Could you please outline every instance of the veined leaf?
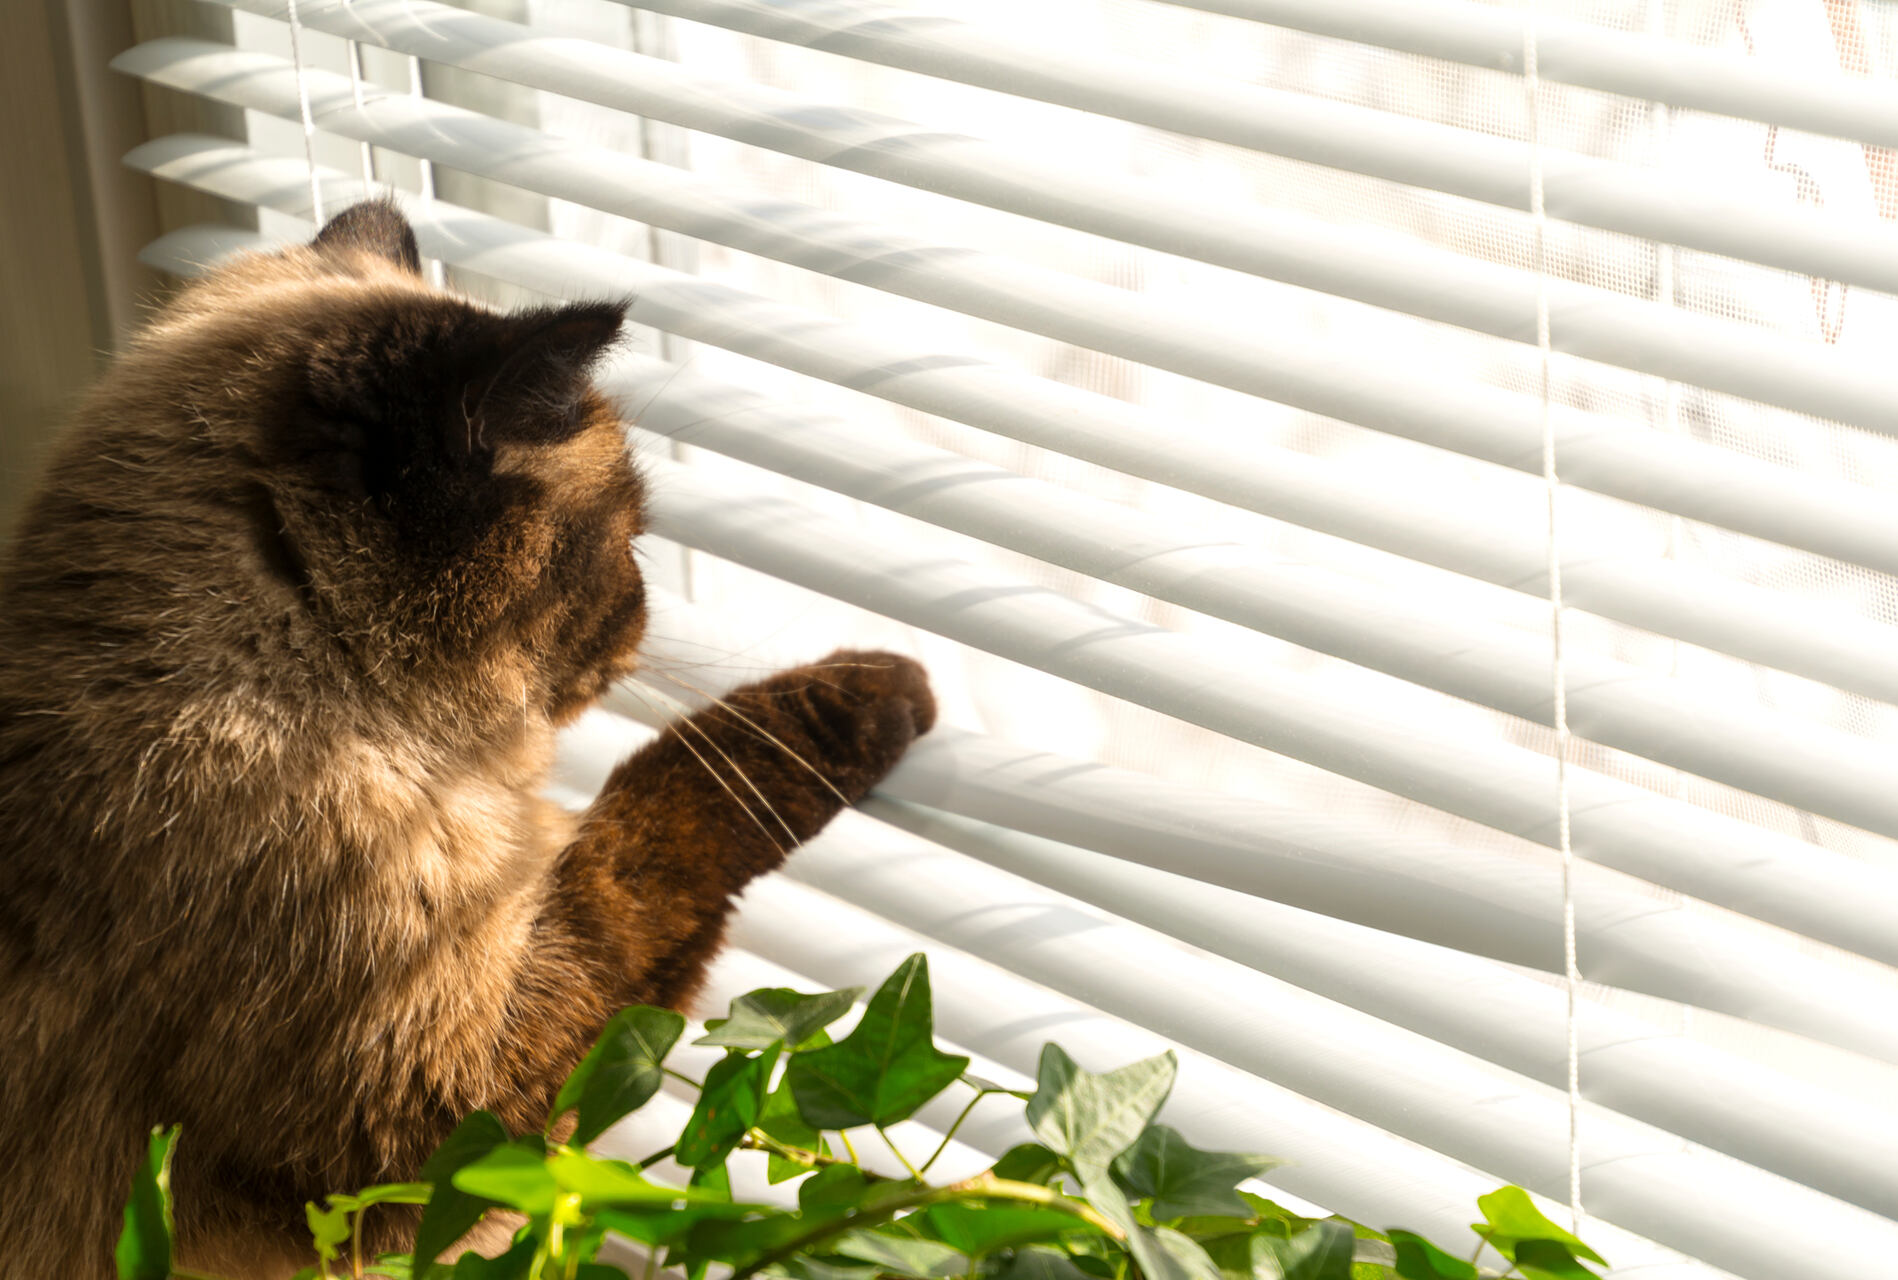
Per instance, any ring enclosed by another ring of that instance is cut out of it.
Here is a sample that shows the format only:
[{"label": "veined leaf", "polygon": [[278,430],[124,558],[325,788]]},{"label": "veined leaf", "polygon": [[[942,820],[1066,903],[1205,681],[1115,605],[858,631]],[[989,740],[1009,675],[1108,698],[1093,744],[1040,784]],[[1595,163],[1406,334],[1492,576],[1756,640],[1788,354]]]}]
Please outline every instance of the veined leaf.
[{"label": "veined leaf", "polygon": [[840,1130],[869,1124],[888,1125],[904,1119],[959,1077],[969,1064],[966,1057],[942,1053],[933,1042],[933,1014],[926,958],[920,952],[908,958],[875,993],[852,1034],[835,1044],[795,1055],[785,1073],[803,1118],[815,1128]]},{"label": "veined leaf", "polygon": [[[830,1155],[830,1147],[820,1131],[804,1120],[788,1083],[782,1082],[767,1097],[756,1124],[757,1128],[782,1143],[822,1155]],[[808,1166],[775,1154],[769,1155],[767,1167],[768,1182],[775,1184],[808,1172]]]},{"label": "veined leaf", "polygon": [[996,1201],[981,1206],[950,1202],[932,1206],[923,1213],[904,1219],[930,1237],[973,1257],[1002,1249],[1055,1240],[1070,1232],[1091,1232],[1097,1229],[1073,1215],[1052,1209]]},{"label": "veined leaf", "polygon": [[456,1189],[516,1209],[531,1216],[551,1214],[560,1191],[536,1136],[496,1147],[456,1170],[449,1179]]},{"label": "veined leaf", "polygon": [[813,1257],[799,1254],[766,1268],[760,1274],[773,1280],[867,1280],[881,1274],[881,1269],[873,1264],[863,1263],[844,1258]]},{"label": "veined leaf", "polygon": [[1536,1208],[1532,1199],[1523,1188],[1511,1185],[1478,1198],[1478,1206],[1484,1213],[1487,1222],[1473,1225],[1473,1229],[1506,1257],[1516,1261],[1516,1245],[1526,1241],[1548,1241],[1563,1245],[1575,1257],[1607,1266],[1603,1258],[1575,1236],[1549,1219]]},{"label": "veined leaf", "polygon": [[874,1263],[886,1274],[929,1280],[968,1273],[972,1268],[971,1260],[960,1251],[936,1241],[864,1230],[848,1232],[826,1247],[843,1256]]},{"label": "veined leaf", "polygon": [[1520,1241],[1516,1244],[1514,1252],[1515,1265],[1526,1280],[1598,1280],[1597,1274],[1577,1259],[1569,1245],[1563,1242],[1537,1239]]},{"label": "veined leaf", "polygon": [[622,1161],[603,1159],[579,1153],[563,1153],[547,1158],[545,1165],[560,1190],[580,1195],[585,1207],[610,1206],[646,1208],[672,1206],[717,1199],[715,1194],[699,1190],[671,1187],[648,1180],[634,1167]]},{"label": "veined leaf", "polygon": [[775,1045],[756,1057],[732,1052],[712,1067],[706,1077],[697,1103],[677,1143],[673,1158],[681,1165],[692,1168],[723,1161],[761,1115],[770,1076],[780,1051]]},{"label": "veined leaf", "polygon": [[306,1222],[311,1234],[314,1247],[319,1257],[325,1261],[337,1259],[339,1246],[347,1241],[352,1233],[348,1215],[354,1207],[349,1197],[329,1196],[327,1208],[320,1208],[313,1202],[306,1203]]},{"label": "veined leaf", "polygon": [[122,1231],[114,1251],[119,1280],[167,1280],[171,1274],[174,1233],[170,1185],[172,1154],[181,1129],[175,1124],[168,1129],[153,1128],[146,1158],[134,1175],[130,1195],[124,1210]]},{"label": "veined leaf", "polygon": [[494,1202],[457,1189],[451,1182],[454,1172],[509,1141],[509,1135],[498,1119],[484,1110],[470,1114],[431,1155],[419,1173],[420,1180],[434,1187],[417,1230],[414,1254],[414,1270],[423,1276],[441,1252],[467,1232]]},{"label": "veined leaf", "polygon": [[1026,1107],[1026,1117],[1035,1134],[1051,1149],[1069,1158],[1078,1171],[1088,1165],[1103,1170],[1138,1138],[1169,1095],[1178,1065],[1171,1051],[1100,1075],[1083,1070],[1057,1045],[1049,1044],[1043,1048],[1038,1071],[1039,1088]]},{"label": "veined leaf", "polygon": [[1062,1249],[1039,1245],[1030,1245],[1016,1250],[1007,1264],[995,1275],[994,1280],[1096,1280],[1092,1274],[1078,1265],[1075,1260]]},{"label": "veined leaf", "polygon": [[530,1236],[523,1236],[502,1254],[491,1259],[472,1252],[463,1254],[456,1262],[452,1271],[453,1280],[524,1280],[529,1275],[537,1250],[536,1241]]},{"label": "veined leaf", "polygon": [[1021,1143],[1007,1150],[990,1171],[999,1179],[1025,1182],[1045,1186],[1050,1185],[1063,1170],[1061,1159],[1054,1151],[1039,1143]]},{"label": "veined leaf", "polygon": [[663,1082],[662,1062],[682,1033],[686,1021],[678,1012],[647,1006],[633,1006],[619,1012],[607,1023],[593,1047],[571,1073],[556,1096],[550,1122],[572,1109],[578,1112],[576,1127],[569,1141],[575,1145],[586,1145],[624,1116],[641,1107],[657,1093]]},{"label": "veined leaf", "polygon": [[1157,1222],[1192,1216],[1247,1216],[1250,1207],[1235,1193],[1238,1183],[1281,1165],[1282,1161],[1263,1155],[1204,1151],[1192,1146],[1175,1130],[1165,1125],[1151,1125],[1114,1161],[1112,1171],[1132,1195],[1153,1197],[1152,1215]]},{"label": "veined leaf", "polygon": [[1333,1220],[1322,1220],[1288,1238],[1261,1233],[1252,1238],[1253,1269],[1256,1280],[1350,1280],[1355,1238],[1349,1225]]},{"label": "veined leaf", "polygon": [[802,994],[787,988],[762,988],[732,1000],[727,1018],[706,1021],[707,1034],[694,1044],[761,1050],[780,1043],[793,1052],[810,1044],[817,1032],[843,1015],[863,992],[861,986],[820,994]]},{"label": "veined leaf", "polygon": [[1387,1233],[1396,1252],[1395,1271],[1400,1280],[1478,1280],[1479,1273],[1472,1263],[1446,1253],[1424,1238],[1408,1231],[1393,1228]]}]

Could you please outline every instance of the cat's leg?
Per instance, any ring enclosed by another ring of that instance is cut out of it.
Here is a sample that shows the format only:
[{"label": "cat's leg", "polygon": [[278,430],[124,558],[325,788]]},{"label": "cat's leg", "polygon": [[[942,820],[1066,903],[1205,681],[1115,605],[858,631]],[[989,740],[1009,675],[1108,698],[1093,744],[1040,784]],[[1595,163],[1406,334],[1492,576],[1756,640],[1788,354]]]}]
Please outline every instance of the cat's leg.
[{"label": "cat's leg", "polygon": [[612,1013],[632,1003],[684,1006],[695,993],[721,938],[732,897],[871,789],[934,722],[935,703],[920,665],[894,654],[845,651],[744,687],[675,726],[615,769],[555,867],[554,880],[535,927],[533,949],[517,976],[491,1091],[481,1102],[517,1132],[539,1127],[560,1081]]},{"label": "cat's leg", "polygon": [[634,892],[637,912],[663,947],[653,954],[639,985],[641,1001],[678,1006],[691,999],[719,943],[732,897],[755,877],[776,868],[795,847],[818,833],[840,810],[863,797],[935,721],[935,703],[922,668],[912,660],[887,653],[840,651],[821,661],[739,688],[717,704],[669,727],[660,738],[616,768],[587,819],[587,835],[615,848],[619,878]]}]

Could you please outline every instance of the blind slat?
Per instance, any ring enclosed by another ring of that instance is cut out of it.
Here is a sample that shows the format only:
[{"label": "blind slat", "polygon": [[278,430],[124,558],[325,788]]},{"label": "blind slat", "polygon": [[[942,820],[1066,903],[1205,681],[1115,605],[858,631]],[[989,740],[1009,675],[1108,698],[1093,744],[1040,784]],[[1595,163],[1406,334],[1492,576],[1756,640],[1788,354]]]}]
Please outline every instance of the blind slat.
[{"label": "blind slat", "polygon": [[[783,876],[756,881],[731,929],[731,942],[835,987],[861,982],[864,974],[888,970],[914,950],[930,951],[936,1025],[949,1038],[1018,1071],[1032,1075],[1042,1043],[1057,1040],[1089,1069],[1101,1070],[1172,1048],[1180,1059],[1179,1082],[1165,1120],[1198,1146],[1271,1152],[1293,1162],[1270,1175],[1295,1193],[1369,1224],[1406,1224],[1434,1239],[1463,1239],[1473,1198],[1494,1188],[1494,1179],[1189,1048],[1176,1048],[1161,1036],[1024,980],[997,966],[920,936]],[[1593,1222],[1590,1241],[1622,1266],[1656,1263],[1656,1275],[1682,1263],[1679,1255],[1605,1222]],[[1708,1280],[1708,1272],[1690,1263],[1679,1272],[1680,1280]]]},{"label": "blind slat", "polygon": [[[1702,184],[1631,166],[1544,149],[1544,188],[1550,217],[1898,294],[1898,228],[1873,218],[1848,217],[1788,204],[1763,191],[1740,199],[1713,194]],[[1173,114],[1165,127],[1284,157],[1527,212],[1531,150],[1527,144],[1288,91],[1240,85],[1243,111],[1229,94],[1189,122]],[[660,59],[649,59],[637,80],[626,84],[624,110],[832,164],[868,163],[880,177],[901,172],[900,148],[880,147],[881,118],[850,108],[854,137],[804,128],[784,95],[745,82],[701,75]],[[581,72],[594,53],[572,62],[560,55],[573,46],[598,48],[529,31],[503,40],[511,54],[466,56],[467,40],[480,49],[489,19],[419,0],[333,0],[298,10],[305,25],[380,44],[390,29],[411,33],[402,51],[506,78],[544,57],[553,76]],[[281,17],[279,0],[207,0]],[[1117,75],[1137,82],[1149,75],[1149,65],[1131,60]],[[1008,91],[1022,94],[1034,80],[1027,77]]]},{"label": "blind slat", "polygon": [[[1655,826],[1647,830],[1618,816],[1597,833],[1595,819],[1585,819],[1578,829],[1584,848],[1602,862],[1867,954],[1887,959],[1898,954],[1880,909],[1895,897],[1887,876],[1867,865],[1738,823],[1603,778],[1587,785],[1605,787],[1600,799],[1623,807],[1636,799]],[[1459,791],[1449,779],[1426,782],[1385,753],[1380,764],[1367,770],[1359,754],[1346,748],[1344,758],[1358,761],[1343,772],[1547,843],[1553,838],[1545,810],[1537,810],[1535,798],[1548,780],[1539,776],[1539,758],[1498,747],[1491,756],[1476,748],[1485,768],[1502,770],[1523,792],[1512,803],[1460,808],[1452,799]],[[1709,839],[1708,822],[1720,829],[1722,857],[1689,851]],[[1602,690],[1604,697],[1618,698],[1624,691],[1612,680]],[[1771,760],[1778,738],[1767,738],[1760,750]],[[1577,685],[1582,711],[1591,708],[1591,695]],[[1471,748],[1456,743],[1448,748],[1461,760]],[[1260,745],[1286,742],[1283,729]],[[1351,732],[1369,740],[1375,733],[1367,726]],[[1718,739],[1689,739],[1688,744],[1705,747]],[[1865,790],[1876,795],[1878,778],[1869,778]],[[1380,637],[1368,623],[1364,633],[1374,642]],[[1322,765],[1329,756],[1300,755]],[[1175,711],[1171,701],[1163,701],[1157,709]],[[1457,645],[1446,642],[1444,653],[1455,654]]]},{"label": "blind slat", "polygon": [[[784,874],[934,940],[976,955],[1013,973],[1425,1146],[1554,1198],[1568,1189],[1568,1109],[1561,1093],[1292,985],[1084,911],[1054,894],[961,855],[856,842],[847,828],[804,849],[785,865]],[[1586,1201],[1597,1215],[1658,1242],[1755,1280],[1859,1280],[1866,1258],[1898,1255],[1898,1222],[1773,1177],[1731,1158],[1684,1147],[1677,1136],[1585,1103],[1579,1115]],[[1783,1205],[1784,1214],[1733,1215],[1733,1204]],[[1787,1234],[1787,1218],[1809,1230]]]},{"label": "blind slat", "polygon": [[[1157,184],[1098,178],[1044,157],[1021,156],[983,141],[860,111],[845,112],[740,81],[715,79],[660,60],[582,41],[526,40],[532,29],[422,0],[356,3],[310,10],[303,20],[338,34],[374,32],[379,43],[553,91],[965,200],[1524,343],[1537,340],[1537,276],[1362,227],[1345,228],[1260,206],[1226,206],[1168,193]],[[1881,367],[1821,342],[1801,340],[1568,281],[1546,280],[1553,343],[1558,351],[1882,432],[1898,431],[1898,395]],[[941,75],[955,49],[968,44],[986,74],[972,78],[991,87],[1035,83],[1030,69],[1068,65],[1077,55],[995,37],[949,18],[881,6],[853,5],[842,13],[875,29],[836,38],[833,7],[820,17],[757,0],[663,0],[662,12],[860,56],[894,46],[915,56],[877,59]],[[1229,123],[1250,120],[1246,84],[1213,81],[1130,60],[1088,71],[1095,95],[1069,95],[1069,105],[1099,111],[1102,97],[1195,98],[1205,118]],[[254,12],[275,12],[278,0],[221,0]]]},{"label": "blind slat", "polygon": [[[1121,403],[982,362],[931,354],[871,331],[532,232],[433,202],[411,215],[430,254],[524,287],[579,292],[608,287],[633,295],[637,320],[889,399],[1047,447],[1516,590],[1546,594],[1546,560],[1532,544],[1538,530],[1482,519],[1475,496],[1440,492],[1436,503],[1419,502],[1411,491],[1369,481],[1341,466],[1263,444],[1237,452],[1194,440]],[[1676,562],[1647,560],[1571,544],[1563,564],[1565,594],[1571,606],[1890,702],[1898,702],[1898,631],[1843,612],[1815,628],[1808,605],[1794,609],[1782,595],[1709,576]],[[232,198],[306,213],[308,184],[296,162],[261,157],[222,139],[174,137],[142,146],[127,159],[140,168]],[[628,402],[658,430],[675,418],[707,420],[738,412],[783,418],[788,432],[803,434],[810,417],[743,393],[705,389],[698,377],[675,378],[669,368],[658,381],[639,376],[620,384]],[[207,251],[186,246],[190,233],[179,233],[148,251],[151,264],[176,270]],[[340,204],[358,190],[351,179],[325,179]],[[707,400],[736,394],[743,403]]]},{"label": "blind slat", "polygon": [[[1554,972],[1562,971],[1560,865],[1453,844],[1036,752],[994,746],[939,725],[880,787],[884,794],[1040,835],[1386,930]],[[1347,764],[1337,772],[1364,777],[1348,756],[1353,743],[1367,762],[1401,769],[1405,746],[1429,743],[1418,755],[1451,775],[1466,765],[1472,793],[1521,757],[1399,726],[1359,734],[1347,702],[1295,680],[1260,683],[1204,647],[988,574],[934,578],[943,556],[919,552],[915,583],[882,542],[825,525],[765,494],[723,483],[691,505],[755,511],[759,542],[770,542],[769,528],[823,567],[810,575],[741,549],[736,561],[1043,669],[1066,666],[1082,683],[1205,724],[1222,707],[1225,719],[1211,727],[1254,742],[1278,707],[1295,727],[1263,745],[1318,764],[1299,732],[1323,738]],[[1719,1010],[1898,1063],[1898,1030],[1882,1012],[1898,1005],[1898,973],[1830,963],[1717,914],[1686,911],[1612,871],[1584,862],[1576,868],[1580,955],[1593,980]],[[1667,866],[1701,858],[1726,862],[1735,885],[1754,884],[1763,919],[1775,908],[1772,893],[1808,893],[1799,869],[1807,845],[1595,775],[1580,773],[1575,829],[1582,843]],[[1044,615],[1029,599],[1082,623],[1079,634],[1058,630],[1032,635]],[[1125,651],[1138,635],[1172,652],[1149,668]],[[665,472],[655,489],[661,500],[681,492],[684,473]],[[690,527],[668,531],[722,554],[729,538],[700,539]],[[654,714],[624,694],[611,705],[636,719]],[[1203,701],[1173,704],[1160,695],[1186,686]],[[690,614],[667,611],[667,633],[690,627]],[[1546,776],[1550,762],[1534,756],[1521,767]],[[1544,796],[1553,779],[1534,778]],[[1489,794],[1445,797],[1480,802]]]},{"label": "blind slat", "polygon": [[[900,251],[901,237],[788,202],[772,202],[768,210],[661,166],[531,133],[533,144],[514,135],[518,127],[402,97],[372,100],[361,114],[348,105],[341,77],[312,76],[331,106],[321,114],[327,127],[553,195],[666,225],[686,226],[721,243],[852,279],[849,263],[868,263],[866,284],[1099,349],[1119,347],[1131,358],[1160,359],[1208,327],[1200,317],[1149,311],[1127,292],[936,245]],[[1558,406],[1553,410],[1566,483],[1886,571],[1898,571],[1898,522],[1889,506],[1859,487],[1802,476],[1725,451]],[[1190,358],[1196,377],[1540,476],[1540,408],[1531,398],[1476,384],[1368,368],[1340,351],[1292,340],[1248,345],[1220,333],[1217,369]],[[114,64],[151,80],[294,118],[294,81],[286,63],[191,41],[165,40],[123,54]],[[1044,275],[1055,293],[1029,309],[1018,286]],[[1187,334],[1149,342],[1150,329],[1178,322]],[[694,218],[680,223],[673,197],[693,203]],[[829,237],[812,231],[821,225],[854,228]],[[934,352],[920,358],[939,368],[944,357]],[[971,294],[987,297],[993,306],[975,307]],[[876,382],[851,382],[875,393]]]},{"label": "blind slat", "polygon": [[[1545,756],[1504,743],[1467,737],[1344,688],[1300,680],[1223,648],[1101,610],[937,554],[889,546],[758,486],[707,480],[655,458],[651,529],[688,545],[1109,694],[1545,845],[1556,842],[1553,765]],[[1571,770],[1574,846],[1583,857],[1668,885],[1691,884],[1761,920],[1798,923],[1852,943],[1850,949],[1889,963],[1898,952],[1888,878],[1850,860],[1828,860],[1848,898],[1817,882],[1832,879],[1816,866],[1814,847],[1593,772]]]},{"label": "blind slat", "polygon": [[[1549,81],[1743,119],[1840,137],[1876,146],[1898,147],[1898,85],[1869,78],[1826,79],[1780,70],[1754,57],[1612,29],[1543,12],[1536,15],[1539,77]],[[1160,0],[1169,4],[1440,59],[1513,75],[1521,72],[1525,22],[1520,11],[1452,0]]]},{"label": "blind slat", "polygon": [[[921,444],[894,440],[832,420],[778,410],[764,396],[707,392],[663,362],[645,361],[626,385],[625,404],[642,406],[641,427],[987,541],[1460,698],[1553,727],[1548,636],[1452,616],[1439,606],[1307,566],[1289,565],[1171,518],[1163,519]],[[1897,751],[1804,721],[1684,692],[1680,682],[1629,664],[1577,653],[1567,660],[1568,724],[1577,736],[1814,812],[1898,837]],[[1876,880],[1857,860],[1807,850],[1811,864],[1830,862],[1845,879]],[[1898,875],[1885,885],[1860,884],[1898,919]],[[1718,902],[1717,892],[1676,882],[1679,887]]]},{"label": "blind slat", "polygon": [[[873,794],[861,807],[869,815],[1059,892],[1563,1090],[1566,1086],[1566,998],[1561,989],[1477,956],[1400,937],[1118,860],[1108,860],[1067,845]],[[1585,1000],[1576,1009],[1585,1099],[1898,1220],[1898,1111],[1875,1108],[1690,1040],[1680,1033]]]}]

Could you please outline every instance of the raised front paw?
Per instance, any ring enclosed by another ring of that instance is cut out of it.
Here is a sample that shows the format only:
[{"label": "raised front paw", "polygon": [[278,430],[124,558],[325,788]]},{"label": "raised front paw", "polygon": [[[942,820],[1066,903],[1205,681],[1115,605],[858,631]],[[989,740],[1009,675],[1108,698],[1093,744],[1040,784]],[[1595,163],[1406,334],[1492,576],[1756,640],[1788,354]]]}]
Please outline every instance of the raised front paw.
[{"label": "raised front paw", "polygon": [[737,691],[727,699],[728,708],[754,718],[754,728],[774,736],[807,773],[813,785],[835,788],[849,803],[859,799],[894,766],[916,737],[928,731],[936,719],[936,703],[923,667],[908,657],[881,651],[839,650],[818,662],[789,670]]}]

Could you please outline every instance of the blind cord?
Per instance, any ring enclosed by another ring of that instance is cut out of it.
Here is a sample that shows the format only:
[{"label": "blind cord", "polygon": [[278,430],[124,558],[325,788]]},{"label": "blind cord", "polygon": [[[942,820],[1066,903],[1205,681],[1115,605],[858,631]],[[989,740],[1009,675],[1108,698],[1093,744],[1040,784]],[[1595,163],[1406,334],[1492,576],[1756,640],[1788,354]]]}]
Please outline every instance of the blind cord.
[{"label": "blind cord", "polygon": [[[359,115],[364,107],[364,64],[361,44],[353,39],[346,41],[349,74],[351,83],[353,104]],[[359,142],[359,160],[365,196],[373,194],[376,183],[375,164],[372,145],[365,139]],[[353,0],[345,0],[346,5],[353,4]]]},{"label": "blind cord", "polygon": [[298,95],[311,197],[312,216],[319,228],[323,222],[323,205],[314,154],[314,139],[315,129],[301,51],[301,29],[297,0],[287,0],[292,59]]},{"label": "blind cord", "polygon": [[1523,62],[1530,161],[1530,202],[1536,282],[1536,315],[1544,476],[1547,505],[1547,567],[1551,608],[1551,674],[1557,789],[1558,844],[1562,870],[1562,917],[1566,1006],[1565,1018],[1568,1116],[1569,1196],[1572,1230],[1579,1233],[1583,1220],[1581,1197],[1579,1050],[1577,1007],[1580,975],[1578,967],[1568,766],[1571,742],[1567,718],[1563,636],[1563,605],[1559,533],[1559,486],[1552,407],[1552,350],[1548,285],[1549,267],[1539,95],[1537,0],[1529,0],[1525,7]]}]

